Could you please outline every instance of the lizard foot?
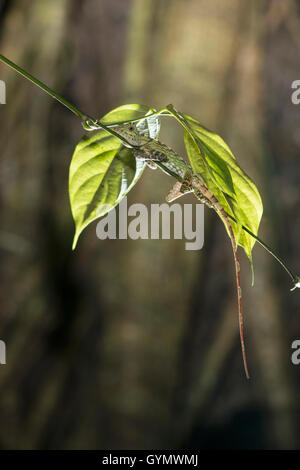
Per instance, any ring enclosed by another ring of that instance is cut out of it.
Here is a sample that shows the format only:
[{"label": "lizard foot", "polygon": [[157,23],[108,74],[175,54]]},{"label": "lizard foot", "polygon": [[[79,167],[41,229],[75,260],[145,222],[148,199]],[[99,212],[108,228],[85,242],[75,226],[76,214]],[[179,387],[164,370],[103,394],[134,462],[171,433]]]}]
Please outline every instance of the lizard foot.
[{"label": "lizard foot", "polygon": [[147,166],[153,170],[156,170],[157,168],[156,162],[155,164],[152,160],[146,160],[146,162]]},{"label": "lizard foot", "polygon": [[185,193],[181,191],[182,182],[176,182],[166,197],[166,201],[169,202],[171,202],[184,194]]}]

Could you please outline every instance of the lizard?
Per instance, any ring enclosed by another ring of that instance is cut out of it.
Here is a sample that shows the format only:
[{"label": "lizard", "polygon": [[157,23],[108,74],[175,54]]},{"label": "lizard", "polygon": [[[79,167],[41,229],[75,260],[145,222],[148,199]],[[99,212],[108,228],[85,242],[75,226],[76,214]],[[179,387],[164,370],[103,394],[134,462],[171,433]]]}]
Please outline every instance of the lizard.
[{"label": "lizard", "polygon": [[240,266],[236,240],[230,221],[224,209],[218,200],[208,188],[200,175],[195,173],[190,165],[178,154],[171,148],[157,140],[142,134],[134,123],[129,123],[113,127],[114,135],[118,135],[123,144],[127,147],[132,148],[133,155],[135,158],[144,160],[151,169],[158,167],[167,174],[174,177],[178,180],[171,189],[166,198],[168,203],[187,193],[192,192],[200,202],[213,209],[220,215],[225,224],[229,234],[231,242],[234,257],[238,300],[239,328],[242,355],[245,373],[247,378],[249,378],[245,347],[243,328],[242,295],[240,277]]}]

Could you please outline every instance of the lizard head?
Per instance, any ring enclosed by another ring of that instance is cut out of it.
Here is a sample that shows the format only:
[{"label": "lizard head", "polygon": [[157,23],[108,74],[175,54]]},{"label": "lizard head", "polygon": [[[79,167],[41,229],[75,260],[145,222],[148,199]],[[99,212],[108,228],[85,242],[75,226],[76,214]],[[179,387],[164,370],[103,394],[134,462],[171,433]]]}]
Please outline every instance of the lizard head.
[{"label": "lizard head", "polygon": [[[139,131],[135,123],[129,123],[127,124],[122,125],[114,127],[113,126],[113,130],[119,135],[121,139],[123,144],[127,147],[135,146],[139,146],[142,145],[148,141],[148,138],[141,133]],[[122,137],[127,140],[125,141],[122,140]]]}]

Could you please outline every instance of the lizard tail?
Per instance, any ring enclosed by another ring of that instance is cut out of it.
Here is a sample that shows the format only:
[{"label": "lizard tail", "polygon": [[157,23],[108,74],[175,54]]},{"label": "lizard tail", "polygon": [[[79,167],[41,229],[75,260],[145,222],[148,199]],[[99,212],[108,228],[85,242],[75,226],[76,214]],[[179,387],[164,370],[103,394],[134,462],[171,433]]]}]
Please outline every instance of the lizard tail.
[{"label": "lizard tail", "polygon": [[223,219],[229,232],[233,251],[235,264],[236,278],[237,287],[238,303],[239,324],[239,328],[240,338],[244,368],[247,379],[250,378],[248,369],[244,339],[243,324],[242,299],[242,294],[240,278],[240,266],[239,259],[235,237],[232,228],[231,224],[225,211],[219,202],[216,198],[207,188],[197,181],[198,182],[193,183],[211,203],[214,208],[219,212]]}]

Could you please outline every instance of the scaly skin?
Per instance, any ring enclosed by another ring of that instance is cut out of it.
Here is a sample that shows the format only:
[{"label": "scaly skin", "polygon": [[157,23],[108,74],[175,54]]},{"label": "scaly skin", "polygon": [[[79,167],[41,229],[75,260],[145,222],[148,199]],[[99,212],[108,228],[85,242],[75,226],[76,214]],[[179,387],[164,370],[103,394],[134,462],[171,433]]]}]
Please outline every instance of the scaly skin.
[{"label": "scaly skin", "polygon": [[133,123],[114,127],[113,130],[119,135],[121,140],[123,136],[127,142],[122,141],[127,147],[132,146],[134,157],[144,159],[151,169],[154,167],[153,162],[168,174],[175,177],[178,181],[174,186],[167,198],[168,203],[173,200],[188,192],[193,192],[198,199],[209,207],[215,209],[219,214],[223,220],[230,236],[233,251],[235,264],[238,301],[239,323],[240,337],[244,367],[247,378],[249,378],[246,356],[243,329],[242,298],[240,279],[240,267],[236,241],[231,224],[227,215],[222,206],[217,199],[209,190],[200,176],[194,173],[190,165],[186,163],[182,157],[177,154],[174,150],[156,140],[141,134]]}]

